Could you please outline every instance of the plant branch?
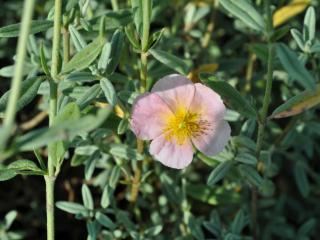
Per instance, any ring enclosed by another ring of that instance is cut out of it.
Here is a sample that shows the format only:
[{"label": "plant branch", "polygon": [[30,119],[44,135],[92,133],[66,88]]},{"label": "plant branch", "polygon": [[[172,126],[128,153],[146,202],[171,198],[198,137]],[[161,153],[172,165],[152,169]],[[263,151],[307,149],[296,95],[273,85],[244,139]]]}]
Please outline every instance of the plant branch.
[{"label": "plant branch", "polygon": [[[272,17],[270,6],[270,0],[265,0],[265,10],[267,14],[267,28],[266,32],[268,47],[267,75],[267,79],[263,103],[260,115],[258,121],[258,131],[256,147],[256,156],[259,162],[260,156],[264,138],[268,112],[269,106],[271,99],[272,85],[274,64],[273,66],[274,54],[274,45],[272,41],[273,28]],[[256,187],[253,187],[252,192],[252,220],[253,238],[254,240],[258,239],[257,236],[257,225],[258,227],[257,212],[258,192]]]},{"label": "plant branch", "polygon": [[20,93],[23,74],[23,69],[27,50],[27,46],[29,31],[33,14],[35,0],[25,0],[23,8],[22,23],[19,36],[17,48],[17,59],[15,65],[15,73],[12,79],[11,84],[11,92],[6,110],[4,122],[4,126],[9,127],[9,128],[13,126],[15,120],[17,103]]},{"label": "plant branch", "polygon": [[[50,92],[49,115],[49,126],[52,126],[55,117],[57,113],[58,82],[59,64],[60,50],[61,28],[61,21],[62,15],[61,11],[62,7],[62,0],[55,0],[55,4],[54,9],[55,10],[54,17],[53,43],[52,52],[52,56],[51,75],[52,79],[50,81]],[[51,144],[47,147],[49,148],[48,165],[48,176],[45,176],[46,188],[46,192],[47,230],[47,240],[54,240],[55,233],[54,214],[54,197],[55,173],[55,167],[54,167],[56,159],[52,156],[52,152],[50,150],[54,146]]]}]

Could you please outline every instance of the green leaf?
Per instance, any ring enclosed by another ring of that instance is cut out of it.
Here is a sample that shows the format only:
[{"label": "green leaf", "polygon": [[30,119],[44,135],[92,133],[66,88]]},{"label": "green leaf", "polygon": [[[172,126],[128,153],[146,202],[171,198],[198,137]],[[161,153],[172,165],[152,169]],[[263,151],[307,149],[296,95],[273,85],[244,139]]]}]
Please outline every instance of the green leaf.
[{"label": "green leaf", "polygon": [[215,184],[223,178],[227,173],[232,165],[232,162],[230,161],[227,161],[219,163],[219,165],[215,167],[213,171],[210,174],[208,178],[207,183],[209,185],[213,185]]},{"label": "green leaf", "polygon": [[5,215],[4,221],[5,229],[9,229],[16,218],[18,214],[17,211],[13,210],[9,212]]},{"label": "green leaf", "polygon": [[129,126],[129,120],[126,118],[122,118],[120,122],[117,129],[117,133],[120,135],[125,133],[127,130]]},{"label": "green leaf", "polygon": [[83,184],[82,187],[82,198],[84,205],[87,209],[93,210],[94,208],[94,204],[91,192],[90,191],[90,190],[87,185]]},{"label": "green leaf", "polygon": [[149,53],[160,62],[167,66],[168,67],[183,75],[187,75],[189,71],[189,68],[184,61],[177,57],[167,52],[161,50],[151,49],[150,48]]},{"label": "green leaf", "polygon": [[292,36],[301,50],[304,51],[304,47],[305,45],[302,34],[301,33],[301,32],[296,29],[291,29],[291,31],[290,31]]},{"label": "green leaf", "polygon": [[305,164],[300,161],[299,161],[295,164],[294,169],[294,175],[297,186],[299,191],[304,198],[308,197],[308,196],[310,193],[310,185],[307,177],[306,168]]},{"label": "green leaf", "polygon": [[231,232],[235,234],[241,234],[241,233],[243,229],[246,226],[247,222],[244,213],[243,209],[239,210],[233,221],[231,225]]},{"label": "green leaf", "polygon": [[[80,110],[77,104],[73,102],[71,102],[66,105],[58,114],[54,119],[52,125],[55,126],[61,124],[62,124],[66,121],[75,121],[79,119],[80,119]],[[63,158],[64,155],[67,149],[66,148],[66,142],[62,141],[58,141],[51,145],[50,146],[48,151],[49,151],[50,156],[55,160],[54,165],[57,166],[61,165]]]},{"label": "green leaf", "polygon": [[303,35],[304,41],[313,41],[315,37],[316,27],[316,15],[314,7],[309,7],[305,15],[303,29]]},{"label": "green leaf", "polygon": [[0,181],[5,181],[11,179],[16,176],[16,172],[14,170],[10,169],[0,169]]},{"label": "green leaf", "polygon": [[123,46],[124,38],[123,32],[119,30],[116,30],[113,35],[111,41],[111,50],[110,59],[106,67],[106,72],[108,75],[112,74],[115,70],[120,60],[120,58],[122,51]]},{"label": "green leaf", "polygon": [[40,62],[42,69],[47,76],[50,76],[49,66],[48,68],[46,57],[45,58],[44,46],[43,41],[40,46],[39,56],[40,60]]},{"label": "green leaf", "polygon": [[109,180],[109,186],[114,189],[115,189],[116,186],[120,176],[121,170],[119,166],[116,166],[112,169],[111,174]]},{"label": "green leaf", "polygon": [[110,147],[110,151],[109,151],[112,156],[129,160],[142,160],[143,158],[143,156],[139,153],[138,153],[136,149],[134,149],[127,145],[123,144],[111,144]]},{"label": "green leaf", "polygon": [[275,109],[270,117],[271,118],[282,118],[296,115],[313,107],[319,104],[320,102],[320,85],[318,84],[315,90],[306,90],[299,94],[291,98],[281,105]]},{"label": "green leaf", "polygon": [[233,15],[239,19],[245,24],[249,27],[259,32],[263,32],[265,29],[265,23],[263,18],[259,12],[246,0],[220,0],[220,4],[228,11]]},{"label": "green leaf", "polygon": [[192,235],[198,240],[205,240],[204,234],[202,230],[200,221],[196,221],[198,220],[192,215],[191,215],[188,220],[188,226],[190,230]]},{"label": "green leaf", "polygon": [[[36,96],[39,88],[41,84],[45,77],[41,76],[43,77],[34,77],[27,79],[26,80],[22,82],[21,90],[21,94],[18,101],[16,110],[19,111],[32,101]],[[12,90],[8,90],[0,99],[0,112],[1,112],[5,111],[9,98],[11,91]]]},{"label": "green leaf", "polygon": [[150,36],[149,40],[148,49],[155,47],[160,40],[163,34],[165,29],[164,28],[160,30],[155,32]]},{"label": "green leaf", "polygon": [[311,218],[307,220],[298,230],[298,235],[299,237],[303,237],[303,236],[305,237],[310,235],[315,228],[317,224],[317,220],[313,218]]},{"label": "green leaf", "polygon": [[[35,20],[31,22],[31,25],[29,30],[29,34],[33,34],[47,30],[53,26],[53,21],[43,20]],[[18,37],[20,32],[20,28],[21,24],[19,23],[10,25],[0,28],[0,37],[10,38],[13,37]]]},{"label": "green leaf", "polygon": [[78,99],[77,98],[77,102],[76,102],[80,109],[82,110],[86,107],[93,102],[100,93],[101,92],[101,88],[99,84],[96,84],[92,86]]},{"label": "green leaf", "polygon": [[134,22],[136,29],[137,33],[138,31],[139,36],[142,36],[142,27],[143,19],[142,4],[142,0],[132,0],[131,2],[133,13],[134,18]]},{"label": "green leaf", "polygon": [[98,80],[97,76],[92,75],[92,73],[90,72],[72,72],[74,73],[70,73],[66,78],[67,81],[74,82],[84,83],[85,82],[92,82]]},{"label": "green leaf", "polygon": [[133,24],[129,24],[129,25],[125,27],[125,33],[129,41],[135,50],[140,50],[141,46],[140,48],[140,43],[138,38],[135,33]]},{"label": "green leaf", "polygon": [[158,225],[153,227],[152,227],[145,230],[144,233],[145,235],[150,236],[158,236],[158,234],[162,231],[163,227],[162,225]]},{"label": "green leaf", "polygon": [[77,120],[79,119],[81,115],[80,110],[78,106],[75,102],[71,102],[69,103],[63,107],[63,108],[57,115],[54,119],[53,121],[53,125],[57,125],[61,124],[66,121],[73,120]]},{"label": "green leaf", "polygon": [[211,187],[205,185],[199,184],[194,184],[196,185],[191,184],[187,184],[186,189],[186,191],[187,195],[193,198],[208,204],[213,205],[215,206],[219,204],[218,198],[219,198],[217,191]]},{"label": "green leaf", "polygon": [[72,214],[81,214],[86,215],[88,211],[83,205],[76,203],[64,201],[60,201],[56,203],[56,207],[62,210]]},{"label": "green leaf", "polygon": [[107,208],[110,204],[110,186],[108,185],[106,185],[103,190],[102,197],[101,196],[101,201],[100,203],[103,208]]},{"label": "green leaf", "polygon": [[41,169],[32,161],[23,159],[24,160],[17,160],[8,165],[8,167],[6,168],[13,170],[18,174],[30,174],[43,175],[46,173]]},{"label": "green leaf", "polygon": [[107,42],[103,47],[101,53],[98,63],[98,68],[103,74],[106,69],[108,62],[109,64],[111,52],[112,48],[111,43]]},{"label": "green leaf", "polygon": [[253,44],[249,44],[249,50],[255,54],[256,54],[257,57],[265,63],[267,62],[268,56],[268,48],[267,44],[261,43],[251,43]]},{"label": "green leaf", "polygon": [[106,31],[107,30],[115,29],[123,27],[132,22],[132,11],[129,9],[121,9],[117,11],[109,11],[104,14],[105,22],[106,22],[105,27]]},{"label": "green leaf", "polygon": [[100,224],[108,229],[113,230],[117,227],[116,226],[111,219],[107,216],[99,212],[97,212],[95,216],[96,219]]},{"label": "green leaf", "polygon": [[84,132],[88,132],[100,126],[104,122],[111,112],[111,107],[106,107],[108,108],[100,109],[97,115],[88,115],[81,118],[77,120],[69,120],[52,127],[48,128],[43,128],[32,131],[24,135],[17,137],[13,145],[14,150],[26,151],[30,151],[36,148],[42,147],[59,140],[64,140],[71,139],[77,135]]},{"label": "green leaf", "polygon": [[77,30],[74,26],[70,25],[69,26],[69,30],[71,38],[72,41],[77,51],[79,52],[87,46],[87,44],[83,37],[82,36]]},{"label": "green leaf", "polygon": [[284,44],[283,43],[279,44],[278,44],[276,48],[277,54],[279,58],[282,65],[287,72],[293,79],[297,80],[300,85],[307,89],[311,90],[315,88],[315,80],[314,78],[298,58],[294,51],[293,51]]},{"label": "green leaf", "polygon": [[[0,75],[1,77],[12,78],[14,76],[15,70],[15,65],[10,65],[8,66],[2,67],[0,70]],[[25,76],[29,74],[31,74],[30,73],[32,70],[33,72],[35,67],[29,63],[25,63],[23,67],[22,75]]]},{"label": "green leaf", "polygon": [[85,164],[85,178],[86,180],[90,180],[91,179],[95,169],[97,161],[99,160],[100,155],[99,151],[95,151],[87,160]]},{"label": "green leaf", "polygon": [[236,156],[235,161],[247,164],[254,165],[254,167],[257,163],[257,161],[256,157],[248,153],[241,153]]},{"label": "green leaf", "polygon": [[239,170],[242,176],[246,178],[250,183],[258,187],[263,183],[263,179],[262,178],[259,174],[256,169],[248,165],[241,164],[240,166],[239,164]]},{"label": "green leaf", "polygon": [[237,111],[246,117],[252,118],[256,118],[257,114],[255,110],[239,92],[228,83],[224,81],[219,80],[215,80],[215,77],[211,78],[209,78],[209,80],[204,82],[211,88],[221,96],[221,97],[230,108],[235,110]]},{"label": "green leaf", "polygon": [[290,28],[289,26],[286,26],[276,29],[272,35],[271,40],[272,42],[276,42],[280,40],[282,38],[289,32]]},{"label": "green leaf", "polygon": [[86,68],[92,64],[93,62],[99,55],[105,43],[105,39],[100,37],[99,37],[85,47],[72,58],[69,62],[65,64],[62,70],[63,74],[69,72],[73,70],[81,70]]},{"label": "green leaf", "polygon": [[117,101],[116,93],[112,83],[106,78],[102,78],[100,81],[100,85],[109,104],[114,107],[116,105]]}]

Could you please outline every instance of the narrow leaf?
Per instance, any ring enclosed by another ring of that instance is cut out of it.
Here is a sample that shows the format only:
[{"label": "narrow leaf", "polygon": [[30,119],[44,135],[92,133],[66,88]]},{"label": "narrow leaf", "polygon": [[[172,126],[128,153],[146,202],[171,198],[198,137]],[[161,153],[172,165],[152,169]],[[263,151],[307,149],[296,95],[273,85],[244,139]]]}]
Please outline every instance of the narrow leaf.
[{"label": "narrow leaf", "polygon": [[80,214],[87,213],[87,209],[82,205],[77,203],[62,201],[56,203],[56,207],[62,210],[72,214]]},{"label": "narrow leaf", "polygon": [[282,65],[287,72],[293,79],[297,80],[299,84],[303,86],[304,88],[309,89],[311,90],[315,88],[315,80],[314,78],[298,58],[294,51],[293,51],[288,47],[285,44],[281,43],[282,44],[278,44],[276,48],[277,54],[279,58]]},{"label": "narrow leaf", "polygon": [[167,52],[161,50],[151,49],[150,48],[149,53],[153,55],[153,57],[157,59],[157,60],[165,65],[170,68],[183,75],[187,75],[189,70],[189,68],[184,61],[177,57]]},{"label": "narrow leaf", "polygon": [[83,184],[82,187],[82,199],[85,207],[91,210],[95,209],[94,208],[93,198],[91,193],[90,190],[87,185]]},{"label": "narrow leaf", "polygon": [[100,81],[100,85],[109,104],[114,107],[115,106],[117,102],[117,98],[116,95],[115,90],[112,83],[106,78],[102,78]]},{"label": "narrow leaf", "polygon": [[124,37],[123,32],[119,30],[116,30],[112,37],[111,42],[111,50],[110,59],[108,63],[106,68],[106,72],[108,75],[112,74],[115,70],[120,60],[120,57],[122,52]]},{"label": "narrow leaf", "polygon": [[[32,77],[22,82],[21,91],[21,95],[19,98],[17,105],[17,111],[19,111],[33,100],[36,96],[39,88],[41,84],[45,77]],[[0,99],[0,112],[4,111],[8,102],[10,93],[11,93],[11,90],[8,90]]]},{"label": "narrow leaf", "polygon": [[226,175],[232,164],[232,162],[230,161],[224,161],[226,162],[222,162],[216,167],[214,169],[210,174],[208,178],[207,183],[209,185],[213,185],[219,181]]},{"label": "narrow leaf", "polygon": [[84,48],[73,57],[68,63],[64,65],[62,72],[65,73],[69,72],[73,70],[81,70],[90,66],[93,61],[97,58],[101,51],[105,43],[105,39],[98,37],[91,43]]},{"label": "narrow leaf", "polygon": [[245,24],[249,27],[259,32],[263,32],[265,28],[265,24],[262,16],[261,15],[248,1],[244,0],[220,0],[221,5],[233,15],[239,19]]},{"label": "narrow leaf", "polygon": [[[52,27],[53,25],[53,21],[45,20],[35,20],[31,22],[31,25],[29,30],[29,34],[35,34],[39,32],[45,31]],[[19,36],[21,24],[19,23],[10,25],[0,28],[0,37],[10,38],[13,37],[17,37]]]}]

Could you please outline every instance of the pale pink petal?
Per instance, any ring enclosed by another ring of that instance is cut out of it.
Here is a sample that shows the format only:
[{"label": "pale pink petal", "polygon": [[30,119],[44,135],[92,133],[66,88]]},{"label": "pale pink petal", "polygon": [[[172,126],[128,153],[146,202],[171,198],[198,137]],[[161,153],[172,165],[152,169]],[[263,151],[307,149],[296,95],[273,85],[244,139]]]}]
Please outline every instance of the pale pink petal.
[{"label": "pale pink petal", "polygon": [[157,94],[151,93],[147,93],[138,97],[133,105],[133,109],[131,119],[131,127],[136,136],[140,139],[144,140],[148,140],[153,139],[161,135],[165,125],[166,121],[165,119],[173,114],[170,109],[167,105]]},{"label": "pale pink petal", "polygon": [[186,144],[181,145],[177,144],[173,138],[171,141],[166,140],[164,136],[165,135],[160,135],[160,136],[154,139],[151,143],[149,151],[150,151],[150,154],[154,156],[156,160],[160,161],[160,162],[166,166],[177,169],[182,169],[186,167],[191,163],[193,156],[193,150],[191,142],[189,140],[184,143]]},{"label": "pale pink petal", "polygon": [[229,138],[230,140],[231,129],[229,125],[226,121],[222,120],[216,125],[212,125],[212,128],[199,136],[192,137],[192,141],[196,148],[203,153],[208,156],[211,156],[217,154],[222,151],[228,142]]},{"label": "pale pink petal", "polygon": [[223,150],[229,139],[231,130],[229,125],[226,121],[222,120],[225,115],[226,109],[219,95],[209,88],[202,84],[198,83],[195,86],[196,90],[194,98],[192,103],[190,107],[190,112],[194,112],[198,114],[200,119],[199,123],[200,125],[201,131],[193,136],[192,137],[192,141],[196,148],[205,154],[211,156],[218,153]]},{"label": "pale pink petal", "polygon": [[160,96],[170,107],[174,113],[178,107],[182,107],[188,109],[191,103],[194,96],[195,90],[194,85],[189,79],[184,76],[176,74],[172,74],[162,78],[156,82],[152,89],[152,91]]},{"label": "pale pink petal", "polygon": [[189,109],[190,112],[195,112],[201,114],[201,116],[210,122],[217,122],[223,119],[225,115],[226,111],[225,105],[224,104],[219,95],[211,89],[204,85],[196,82],[195,87],[195,92],[194,97]]}]

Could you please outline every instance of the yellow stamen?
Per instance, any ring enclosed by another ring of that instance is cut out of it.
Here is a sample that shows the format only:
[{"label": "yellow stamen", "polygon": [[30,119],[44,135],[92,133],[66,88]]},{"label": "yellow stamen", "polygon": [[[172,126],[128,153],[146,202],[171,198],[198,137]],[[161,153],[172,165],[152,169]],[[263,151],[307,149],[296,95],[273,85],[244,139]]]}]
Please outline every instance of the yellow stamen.
[{"label": "yellow stamen", "polygon": [[206,132],[206,131],[210,125],[207,121],[201,119],[201,114],[194,112],[190,112],[184,107],[179,107],[176,111],[174,115],[170,115],[170,116],[166,118],[166,125],[163,131],[166,140],[170,141],[173,137],[179,145],[183,145],[186,141],[186,140],[191,138],[192,136],[195,137]]}]

